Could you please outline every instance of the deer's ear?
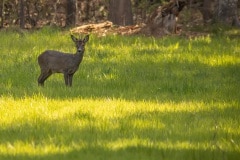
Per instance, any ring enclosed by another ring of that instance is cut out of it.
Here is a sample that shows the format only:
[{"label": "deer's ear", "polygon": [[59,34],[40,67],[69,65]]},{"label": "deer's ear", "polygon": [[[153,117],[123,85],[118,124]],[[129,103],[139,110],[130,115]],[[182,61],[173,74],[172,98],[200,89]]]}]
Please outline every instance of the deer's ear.
[{"label": "deer's ear", "polygon": [[89,39],[89,35],[86,35],[84,39],[82,40],[86,43]]},{"label": "deer's ear", "polygon": [[71,38],[74,42],[78,41],[78,39],[72,35],[71,34]]}]

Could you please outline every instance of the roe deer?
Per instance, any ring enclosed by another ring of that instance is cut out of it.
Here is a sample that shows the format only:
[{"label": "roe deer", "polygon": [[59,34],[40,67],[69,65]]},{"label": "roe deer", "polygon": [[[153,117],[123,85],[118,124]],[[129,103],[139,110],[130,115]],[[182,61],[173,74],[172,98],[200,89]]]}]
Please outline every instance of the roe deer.
[{"label": "roe deer", "polygon": [[41,73],[38,79],[38,85],[40,86],[44,86],[44,81],[50,76],[54,73],[62,73],[64,74],[65,84],[67,86],[72,86],[72,79],[74,74],[78,69],[81,62],[82,61],[85,48],[85,44],[89,39],[89,35],[86,35],[84,39],[79,39],[71,35],[71,37],[76,46],[77,52],[76,50],[76,54],[69,54],[57,51],[51,50],[47,50],[40,55],[38,57],[38,61],[41,71]]}]

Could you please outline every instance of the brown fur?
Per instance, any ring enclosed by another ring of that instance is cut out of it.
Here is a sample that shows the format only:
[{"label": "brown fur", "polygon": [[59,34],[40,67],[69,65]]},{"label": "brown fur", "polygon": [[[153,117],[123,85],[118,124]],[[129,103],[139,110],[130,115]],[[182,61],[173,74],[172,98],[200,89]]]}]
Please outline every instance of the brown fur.
[{"label": "brown fur", "polygon": [[40,55],[39,54],[38,61],[41,71],[41,73],[38,79],[38,83],[40,86],[44,86],[44,81],[50,76],[54,73],[62,73],[64,74],[65,84],[67,86],[72,86],[72,78],[74,74],[78,69],[81,62],[83,58],[85,48],[85,44],[88,40],[89,39],[89,35],[86,36],[83,40],[79,39],[78,39],[72,35],[71,36],[72,39],[76,45],[77,50],[76,54],[69,54],[57,51],[51,50],[47,50]]}]

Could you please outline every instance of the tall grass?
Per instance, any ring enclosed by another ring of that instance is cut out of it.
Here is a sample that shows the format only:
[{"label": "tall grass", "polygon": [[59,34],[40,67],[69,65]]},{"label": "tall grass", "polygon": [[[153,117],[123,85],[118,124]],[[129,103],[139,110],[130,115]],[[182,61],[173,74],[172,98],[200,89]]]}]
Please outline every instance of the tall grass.
[{"label": "tall grass", "polygon": [[240,77],[240,52],[239,39],[226,36],[212,36],[189,39],[178,37],[171,37],[159,38],[135,36],[114,36],[98,37],[92,34],[89,41],[86,45],[86,49],[83,61],[73,79],[73,88],[65,87],[62,74],[55,74],[46,81],[44,89],[37,86],[37,79],[40,73],[37,61],[37,56],[47,49],[53,49],[68,52],[75,52],[74,44],[72,43],[68,32],[45,28],[31,33],[25,32],[21,33],[15,32],[0,32],[1,39],[0,52],[0,89],[0,159],[110,159],[224,159],[237,159],[240,155],[239,99]]}]

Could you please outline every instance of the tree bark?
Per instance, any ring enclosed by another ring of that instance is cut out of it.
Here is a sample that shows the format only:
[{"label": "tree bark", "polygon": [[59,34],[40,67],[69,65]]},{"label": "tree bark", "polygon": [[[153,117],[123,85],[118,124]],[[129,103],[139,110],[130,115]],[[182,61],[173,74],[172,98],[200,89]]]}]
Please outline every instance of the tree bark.
[{"label": "tree bark", "polygon": [[76,7],[75,0],[67,0],[66,13],[66,26],[74,26],[75,24],[76,19],[75,21],[76,16],[75,18],[76,12]]},{"label": "tree bark", "polygon": [[159,6],[150,16],[145,27],[142,29],[142,33],[149,35],[162,36],[174,33],[177,33],[177,21],[179,14],[182,10],[186,4],[187,3],[183,0],[181,0],[175,1],[177,0],[173,0],[169,2],[162,6]]},{"label": "tree bark", "polygon": [[108,19],[113,22],[113,24],[126,26],[129,25],[133,25],[133,18],[132,7],[131,0],[110,0],[109,3],[109,14]]},{"label": "tree bark", "polygon": [[238,0],[188,0],[189,6],[191,8],[199,9],[202,14],[204,23],[210,23],[208,22],[217,23],[221,23],[226,25],[230,25],[239,26],[240,28],[240,24],[238,16]]},{"label": "tree bark", "polygon": [[1,28],[3,28],[4,18],[4,0],[1,1],[0,15],[1,20],[0,27]]},{"label": "tree bark", "polygon": [[239,22],[237,10],[238,10],[237,6],[238,2],[238,0],[217,0],[215,12],[215,14],[214,18],[216,22],[218,22],[229,25],[233,25],[238,26],[240,27],[240,23]]},{"label": "tree bark", "polygon": [[24,0],[20,0],[19,3],[19,14],[20,28],[24,29],[25,27],[25,20],[24,5]]},{"label": "tree bark", "polygon": [[203,2],[203,6],[200,10],[203,16],[203,20],[205,24],[209,22],[210,21],[211,21],[213,14],[212,16],[211,6],[214,0],[204,0]]}]

